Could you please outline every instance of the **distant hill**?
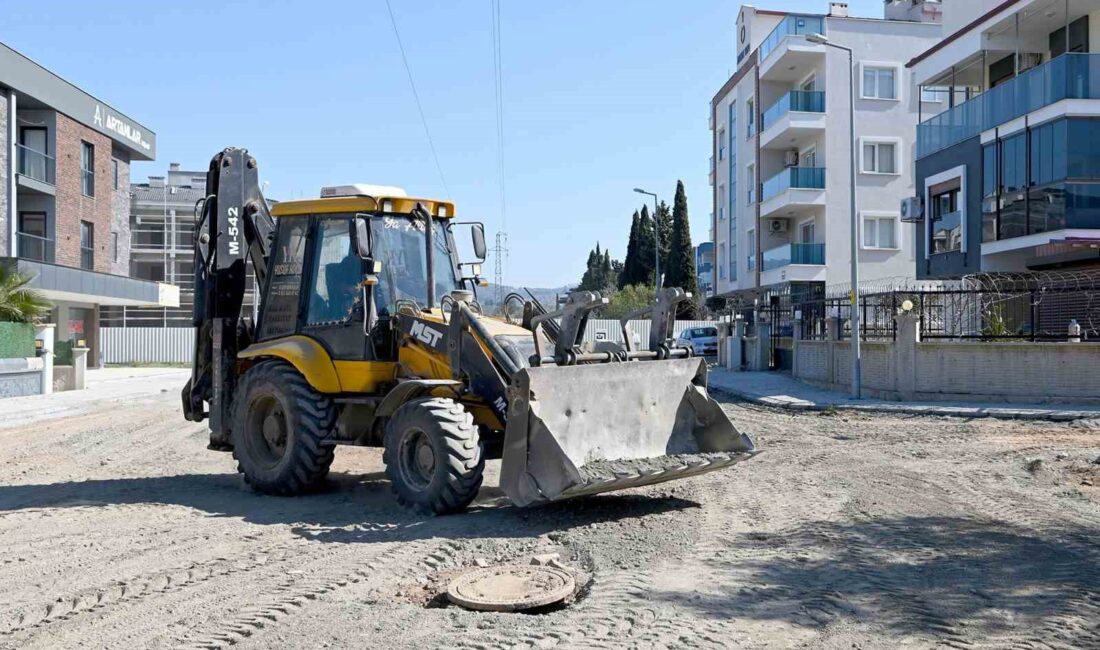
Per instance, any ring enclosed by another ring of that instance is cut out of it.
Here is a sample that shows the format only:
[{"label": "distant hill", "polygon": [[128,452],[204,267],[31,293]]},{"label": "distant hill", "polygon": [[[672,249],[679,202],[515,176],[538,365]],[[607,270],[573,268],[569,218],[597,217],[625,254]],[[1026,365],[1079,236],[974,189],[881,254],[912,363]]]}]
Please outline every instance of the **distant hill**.
[{"label": "distant hill", "polygon": [[[527,298],[527,289],[548,309],[553,309],[556,297],[566,295],[574,285],[567,285],[553,288],[519,287],[504,285],[502,295],[506,296],[513,292]],[[498,286],[490,285],[491,286],[478,289],[478,301],[487,309],[498,307],[496,299]]]}]

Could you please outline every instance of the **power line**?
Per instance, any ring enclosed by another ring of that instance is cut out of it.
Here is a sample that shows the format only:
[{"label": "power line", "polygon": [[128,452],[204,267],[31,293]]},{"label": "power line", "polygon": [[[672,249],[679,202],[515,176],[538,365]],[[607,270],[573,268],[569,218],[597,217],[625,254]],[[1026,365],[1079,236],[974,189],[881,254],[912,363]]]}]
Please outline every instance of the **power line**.
[{"label": "power line", "polygon": [[504,281],[509,253],[508,246],[506,198],[505,183],[506,175],[503,89],[500,8],[499,0],[490,0],[491,31],[497,138],[497,164],[499,191],[500,215],[501,222],[493,250],[494,260],[494,282],[497,303],[503,305],[504,297]]},{"label": "power line", "polygon": [[441,183],[447,198],[451,196],[439,159],[434,143],[416,87],[399,32],[390,0],[386,0],[386,4],[393,29],[415,101],[430,148]]}]

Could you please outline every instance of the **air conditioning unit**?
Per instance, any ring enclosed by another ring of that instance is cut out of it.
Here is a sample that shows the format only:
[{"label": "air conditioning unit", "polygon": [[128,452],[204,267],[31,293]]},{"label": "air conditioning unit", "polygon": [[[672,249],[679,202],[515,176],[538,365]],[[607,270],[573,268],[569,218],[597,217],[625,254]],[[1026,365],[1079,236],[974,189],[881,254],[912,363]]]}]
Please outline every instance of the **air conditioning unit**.
[{"label": "air conditioning unit", "polygon": [[916,223],[923,220],[923,199],[919,196],[904,198],[901,203],[900,210],[901,221],[908,223]]},{"label": "air conditioning unit", "polygon": [[788,230],[788,222],[784,219],[769,219],[768,229],[770,234],[777,234],[786,233]]},{"label": "air conditioning unit", "polygon": [[789,167],[793,167],[798,166],[799,162],[799,152],[796,150],[790,150],[786,152],[785,159],[785,166]]}]

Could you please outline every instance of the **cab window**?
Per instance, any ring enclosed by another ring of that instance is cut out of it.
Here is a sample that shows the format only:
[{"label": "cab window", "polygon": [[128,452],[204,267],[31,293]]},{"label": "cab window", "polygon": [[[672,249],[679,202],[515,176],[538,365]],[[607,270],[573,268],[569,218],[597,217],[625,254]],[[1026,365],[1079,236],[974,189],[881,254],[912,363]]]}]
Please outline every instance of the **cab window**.
[{"label": "cab window", "polygon": [[268,286],[267,299],[264,301],[259,339],[265,339],[292,334],[296,331],[302,275],[306,246],[307,219],[288,219],[280,221],[277,243],[272,256],[273,261]]},{"label": "cab window", "polygon": [[360,283],[362,279],[362,262],[352,249],[351,230],[351,220],[347,218],[324,218],[319,221],[314,243],[312,291],[309,300],[307,322],[312,325],[344,322],[350,318],[360,298]]}]

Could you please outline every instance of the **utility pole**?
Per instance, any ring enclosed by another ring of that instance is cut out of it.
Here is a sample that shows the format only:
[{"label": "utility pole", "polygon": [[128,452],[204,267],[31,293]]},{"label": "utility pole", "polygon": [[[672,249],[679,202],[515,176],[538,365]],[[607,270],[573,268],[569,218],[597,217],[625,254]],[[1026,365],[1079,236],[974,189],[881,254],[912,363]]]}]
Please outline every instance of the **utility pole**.
[{"label": "utility pole", "polygon": [[496,298],[495,302],[499,305],[503,313],[504,290],[503,279],[508,253],[508,236],[506,232],[502,231],[497,231],[495,238],[495,244],[492,250],[494,258],[494,290]]},{"label": "utility pole", "polygon": [[661,276],[660,273],[660,241],[659,230],[658,207],[658,198],[656,194],[635,187],[634,192],[652,197],[654,201],[654,210],[653,219],[654,223],[655,249],[655,291],[658,296],[660,293]]}]

